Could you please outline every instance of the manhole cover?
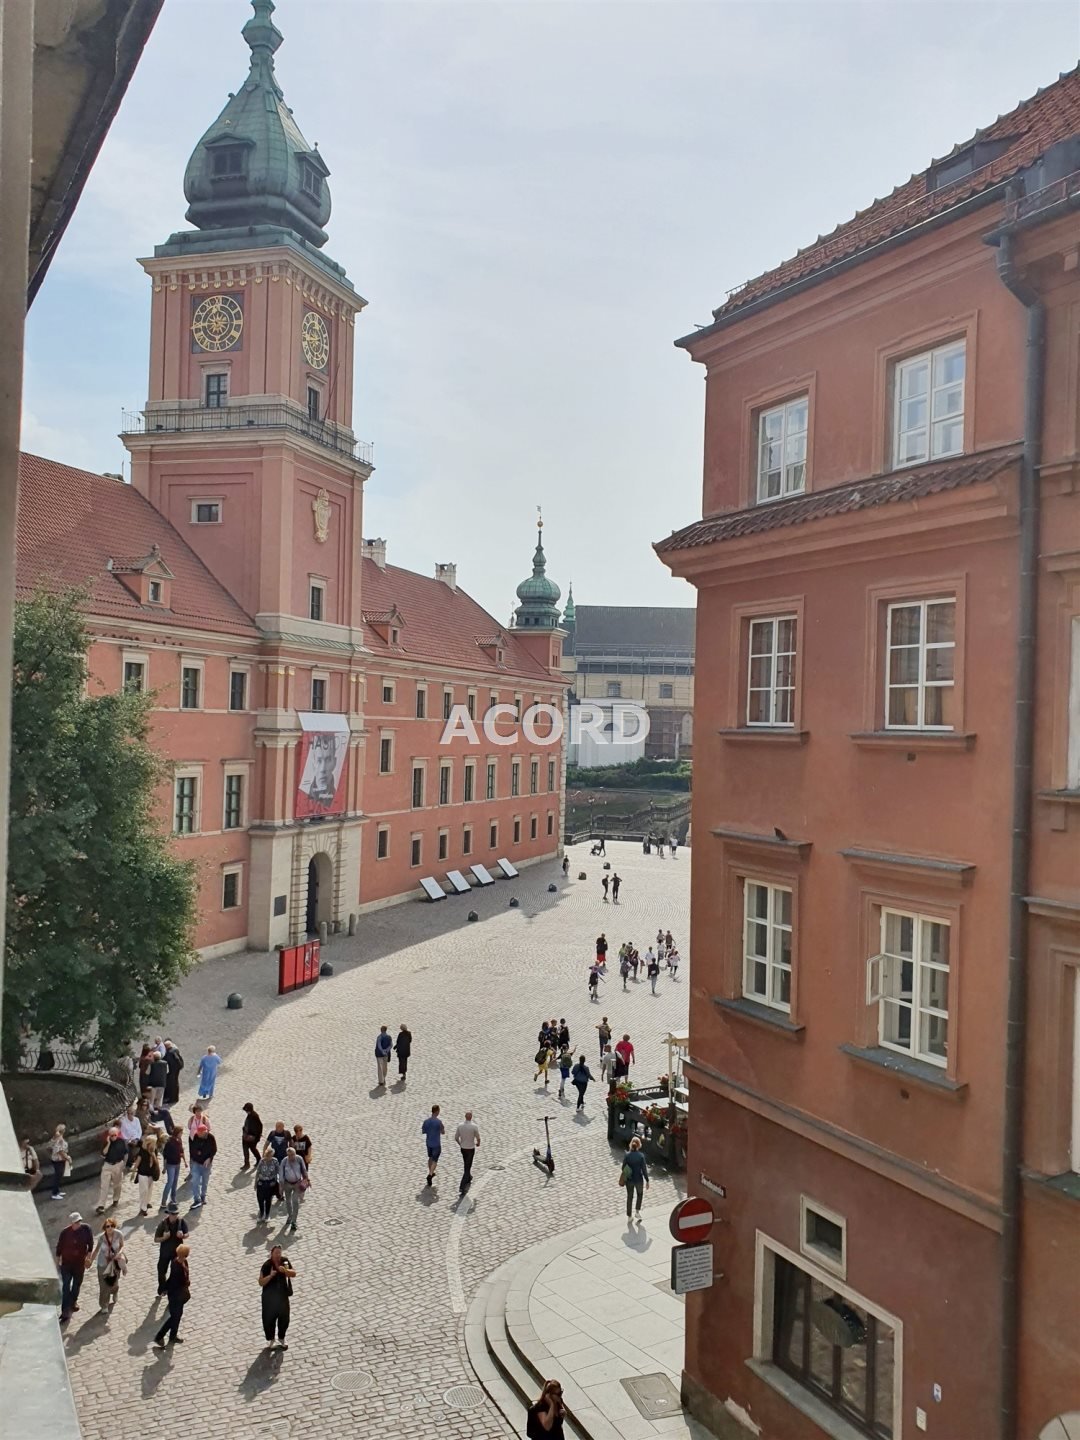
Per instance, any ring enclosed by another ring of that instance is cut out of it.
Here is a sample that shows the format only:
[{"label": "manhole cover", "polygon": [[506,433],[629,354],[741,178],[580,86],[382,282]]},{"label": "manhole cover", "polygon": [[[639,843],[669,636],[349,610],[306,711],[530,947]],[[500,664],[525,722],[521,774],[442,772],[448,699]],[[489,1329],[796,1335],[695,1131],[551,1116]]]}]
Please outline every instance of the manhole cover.
[{"label": "manhole cover", "polygon": [[483,1405],[485,1398],[485,1393],[480,1386],[473,1384],[463,1384],[452,1387],[444,1395],[444,1401],[449,1407],[460,1410],[468,1410]]},{"label": "manhole cover", "polygon": [[625,1378],[620,1381],[641,1415],[650,1420],[680,1415],[682,1408],[679,1392],[669,1376],[663,1373]]},{"label": "manhole cover", "polygon": [[332,1227],[339,1226],[345,1223],[344,1217],[333,1217],[325,1220],[324,1225],[328,1227]]},{"label": "manhole cover", "polygon": [[355,1393],[365,1391],[374,1386],[374,1378],[370,1373],[362,1371],[342,1371],[333,1376],[331,1382],[332,1387],[341,1392]]}]

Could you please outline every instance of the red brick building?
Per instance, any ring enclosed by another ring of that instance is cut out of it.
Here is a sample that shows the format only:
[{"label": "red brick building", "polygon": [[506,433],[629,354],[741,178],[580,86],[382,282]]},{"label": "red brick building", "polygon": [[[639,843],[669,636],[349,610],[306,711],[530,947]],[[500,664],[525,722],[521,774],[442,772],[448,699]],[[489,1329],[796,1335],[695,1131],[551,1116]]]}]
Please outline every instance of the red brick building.
[{"label": "red brick building", "polygon": [[[562,713],[561,633],[553,605],[505,629],[457,586],[455,565],[439,565],[431,579],[385,564],[385,543],[362,540],[363,486],[372,472],[370,452],[352,433],[355,322],[365,303],[341,267],[323,252],[330,209],[326,161],[304,141],[275,77],[273,56],[281,42],[268,0],[256,0],[243,36],[251,49],[250,74],[197,145],[184,176],[192,230],[178,231],[141,263],[151,282],[149,394],[146,407],[125,426],[133,484],[24,456],[19,511],[19,584],[23,594],[41,582],[88,585],[91,684],[153,691],[155,740],[174,768],[160,805],[180,852],[199,861],[199,945],[205,954],[293,942],[324,922],[333,930],[364,910],[417,892],[418,878],[506,855],[518,864],[558,853],[564,776],[559,724],[550,715],[533,725],[527,712],[537,701]],[[443,745],[444,716],[456,702],[481,721],[491,703],[507,706],[501,728]],[[558,597],[538,547],[531,584]]]},{"label": "red brick building", "polygon": [[696,703],[689,1170],[692,1190],[718,1201],[716,1284],[688,1298],[685,1399],[723,1437],[1046,1440],[1080,1433],[1080,724],[1080,72],[1073,71],[794,258],[736,291],[705,328],[678,342],[707,370],[702,519],[657,545],[662,559],[699,589]]}]

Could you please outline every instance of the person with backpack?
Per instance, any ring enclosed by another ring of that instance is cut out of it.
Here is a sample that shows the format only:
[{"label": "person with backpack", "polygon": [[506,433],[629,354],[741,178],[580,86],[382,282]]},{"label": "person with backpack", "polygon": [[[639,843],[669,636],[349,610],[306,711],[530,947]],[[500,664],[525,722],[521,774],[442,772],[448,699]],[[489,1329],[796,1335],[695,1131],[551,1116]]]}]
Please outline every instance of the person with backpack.
[{"label": "person with backpack", "polygon": [[388,1026],[382,1025],[375,1041],[375,1055],[377,1070],[377,1088],[385,1088],[388,1064],[390,1056],[393,1050],[393,1043],[388,1031]]},{"label": "person with backpack", "polygon": [[549,1086],[548,1068],[554,1053],[549,1045],[545,1040],[536,1051],[535,1060],[537,1068],[534,1077],[534,1083],[542,1076],[545,1089]]},{"label": "person with backpack", "polygon": [[279,1244],[271,1248],[270,1257],[261,1266],[258,1280],[262,1293],[261,1297],[262,1321],[268,1350],[273,1350],[276,1330],[278,1348],[283,1351],[289,1349],[285,1339],[290,1321],[290,1300],[293,1293],[292,1281],[296,1278],[296,1273]]},{"label": "person with backpack", "polygon": [[184,1243],[189,1230],[185,1220],[180,1217],[177,1202],[171,1201],[166,1207],[166,1212],[155,1229],[154,1240],[159,1246],[157,1265],[157,1295],[161,1297],[167,1294],[167,1279],[170,1266],[179,1246]]},{"label": "person with backpack", "polygon": [[563,1402],[561,1384],[556,1380],[550,1380],[545,1383],[539,1400],[528,1408],[526,1434],[527,1440],[565,1440],[564,1418],[566,1413]]}]

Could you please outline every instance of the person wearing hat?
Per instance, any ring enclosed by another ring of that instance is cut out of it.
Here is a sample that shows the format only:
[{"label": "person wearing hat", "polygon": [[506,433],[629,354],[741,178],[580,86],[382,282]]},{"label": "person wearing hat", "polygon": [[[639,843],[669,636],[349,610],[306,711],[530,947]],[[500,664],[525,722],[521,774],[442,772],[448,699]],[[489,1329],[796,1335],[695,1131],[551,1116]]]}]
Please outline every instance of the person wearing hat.
[{"label": "person wearing hat", "polygon": [[114,1126],[108,1130],[103,1151],[103,1160],[99,1198],[96,1213],[100,1215],[104,1212],[108,1204],[117,1205],[121,1199],[122,1187],[128,1156],[128,1146],[118,1127]]},{"label": "person wearing hat", "polygon": [[56,1253],[61,1280],[62,1292],[60,1322],[65,1323],[70,1320],[71,1314],[79,1309],[78,1300],[83,1279],[94,1244],[93,1233],[78,1211],[69,1214],[69,1224],[61,1230],[57,1240]]},{"label": "person wearing hat", "polygon": [[166,1212],[158,1224],[154,1236],[155,1242],[159,1244],[159,1252],[157,1264],[157,1293],[159,1297],[167,1294],[167,1279],[170,1266],[179,1246],[184,1243],[188,1234],[188,1227],[185,1220],[180,1217],[177,1203],[174,1199],[166,1207]]},{"label": "person wearing hat", "polygon": [[192,1208],[197,1208],[205,1203],[211,1166],[217,1150],[216,1140],[205,1123],[201,1123],[198,1127],[189,1144],[189,1155],[192,1190]]}]

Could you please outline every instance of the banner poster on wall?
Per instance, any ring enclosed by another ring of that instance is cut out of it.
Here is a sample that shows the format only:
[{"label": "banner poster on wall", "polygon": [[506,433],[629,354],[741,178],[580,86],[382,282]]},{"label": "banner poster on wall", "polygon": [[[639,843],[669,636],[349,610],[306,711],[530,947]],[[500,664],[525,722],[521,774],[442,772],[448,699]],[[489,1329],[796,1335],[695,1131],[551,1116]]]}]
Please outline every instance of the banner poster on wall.
[{"label": "banner poster on wall", "polygon": [[297,712],[303,732],[298,752],[298,778],[295,802],[295,814],[298,819],[344,814],[346,807],[345,770],[349,744],[349,728],[346,716],[316,712]]}]

